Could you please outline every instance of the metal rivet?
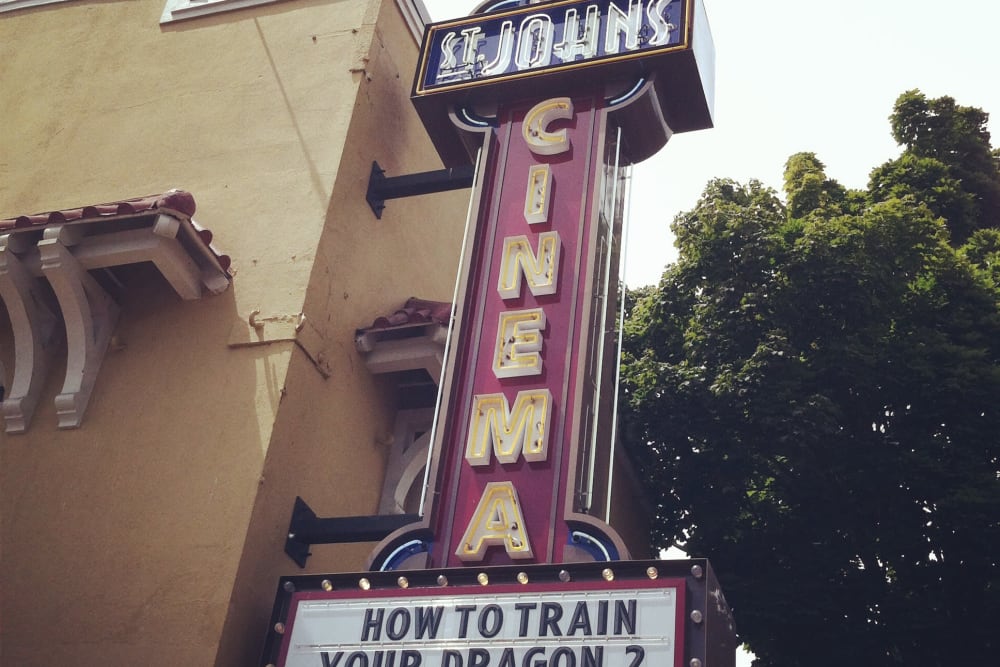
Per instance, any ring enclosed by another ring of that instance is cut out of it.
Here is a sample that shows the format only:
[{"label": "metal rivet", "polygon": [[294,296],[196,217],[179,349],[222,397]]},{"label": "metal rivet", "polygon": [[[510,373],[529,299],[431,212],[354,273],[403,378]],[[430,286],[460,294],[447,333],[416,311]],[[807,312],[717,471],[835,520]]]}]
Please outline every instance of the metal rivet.
[{"label": "metal rivet", "polygon": [[646,569],[646,574],[649,579],[654,580],[658,577],[658,572],[657,568],[651,566]]},{"label": "metal rivet", "polygon": [[283,585],[283,588],[286,592],[291,593],[295,591],[296,589],[294,583],[290,581],[286,581]]},{"label": "metal rivet", "polygon": [[477,575],[477,580],[479,584],[484,586],[488,585],[489,581],[489,576],[484,572],[482,572]]},{"label": "metal rivet", "polygon": [[333,590],[333,585],[331,581],[325,578],[321,583],[321,587],[324,591],[329,592]]},{"label": "metal rivet", "polygon": [[560,570],[558,577],[560,581],[564,582],[568,582],[571,580],[571,576],[568,571],[564,570]]},{"label": "metal rivet", "polygon": [[615,577],[613,570],[609,568],[605,568],[602,572],[602,577],[607,581],[613,581]]},{"label": "metal rivet", "polygon": [[368,590],[372,587],[370,581],[366,578],[361,578],[358,583],[359,587],[363,590]]},{"label": "metal rivet", "polygon": [[446,576],[444,575],[439,575],[437,578],[437,583],[438,585],[443,587],[448,586],[448,580]]},{"label": "metal rivet", "polygon": [[702,661],[698,658],[692,658],[689,663],[690,667],[702,667]]},{"label": "metal rivet", "polygon": [[696,579],[700,579],[704,576],[704,572],[701,566],[696,564],[691,567],[691,573]]},{"label": "metal rivet", "polygon": [[285,630],[285,625],[281,622],[277,622],[274,626],[274,631],[279,634],[284,634]]},{"label": "metal rivet", "polygon": [[516,577],[517,581],[522,584],[528,584],[529,578],[526,572],[519,572]]},{"label": "metal rivet", "polygon": [[397,580],[398,587],[405,589],[409,587],[408,579],[404,576],[400,576]]},{"label": "metal rivet", "polygon": [[699,624],[703,621],[703,615],[701,611],[696,609],[691,612],[690,617],[694,623]]}]

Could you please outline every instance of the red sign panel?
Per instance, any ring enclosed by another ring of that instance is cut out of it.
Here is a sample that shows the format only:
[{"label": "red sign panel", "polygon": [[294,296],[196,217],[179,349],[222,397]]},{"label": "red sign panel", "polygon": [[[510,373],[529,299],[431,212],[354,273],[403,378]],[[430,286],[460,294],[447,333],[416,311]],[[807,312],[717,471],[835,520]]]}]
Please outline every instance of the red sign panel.
[{"label": "red sign panel", "polygon": [[586,346],[594,332],[587,330],[591,294],[586,285],[592,273],[596,188],[602,162],[604,120],[599,96],[584,96],[502,107],[484,181],[493,185],[484,194],[460,340],[445,438],[445,475],[435,532],[444,548],[433,559],[439,567],[466,563],[558,562],[569,537],[565,521],[570,461],[580,430],[578,411]]}]

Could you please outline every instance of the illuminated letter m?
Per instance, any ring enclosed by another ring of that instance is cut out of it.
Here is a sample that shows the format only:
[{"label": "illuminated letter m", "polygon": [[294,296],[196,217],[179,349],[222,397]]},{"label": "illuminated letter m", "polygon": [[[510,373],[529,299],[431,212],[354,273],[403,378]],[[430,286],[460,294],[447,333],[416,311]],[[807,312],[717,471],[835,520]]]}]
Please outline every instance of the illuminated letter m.
[{"label": "illuminated letter m", "polygon": [[465,457],[471,466],[489,466],[492,451],[501,463],[514,463],[523,454],[525,460],[530,462],[547,460],[548,428],[551,412],[551,393],[546,389],[518,392],[512,411],[504,394],[500,393],[474,396]]}]

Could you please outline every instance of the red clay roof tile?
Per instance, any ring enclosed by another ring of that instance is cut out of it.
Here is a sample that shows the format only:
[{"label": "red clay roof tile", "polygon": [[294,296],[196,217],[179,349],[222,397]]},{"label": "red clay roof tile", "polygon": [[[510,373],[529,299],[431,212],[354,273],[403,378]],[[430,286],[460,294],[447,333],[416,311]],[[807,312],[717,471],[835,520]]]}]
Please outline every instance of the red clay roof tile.
[{"label": "red clay roof tile", "polygon": [[[95,205],[17,216],[12,218],[0,219],[0,232],[31,227],[44,227],[51,224],[72,223],[97,219],[112,220],[117,217],[122,217],[163,212],[172,212],[190,219],[197,207],[193,195],[187,191],[174,189],[168,192]],[[191,220],[199,237],[217,259],[223,270],[228,272],[231,262],[230,257],[220,253],[211,245],[212,233]]]},{"label": "red clay roof tile", "polygon": [[412,296],[401,308],[388,315],[377,317],[369,327],[357,330],[360,333],[409,325],[435,323],[446,326],[451,318],[452,304],[448,302],[444,302],[420,299]]}]

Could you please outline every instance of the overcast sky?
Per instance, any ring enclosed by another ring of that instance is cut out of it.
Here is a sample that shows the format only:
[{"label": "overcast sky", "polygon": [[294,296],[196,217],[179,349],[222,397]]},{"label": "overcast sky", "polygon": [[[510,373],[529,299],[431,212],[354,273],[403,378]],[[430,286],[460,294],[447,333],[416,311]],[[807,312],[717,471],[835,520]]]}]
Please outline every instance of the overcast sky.
[{"label": "overcast sky", "polygon": [[[815,0],[704,0],[716,48],[715,128],[674,136],[659,154],[634,168],[632,212],[628,235],[626,282],[633,287],[657,282],[664,266],[677,256],[667,226],[677,213],[692,208],[709,178],[725,176],[744,182],[755,178],[780,191],[784,162],[793,152],[812,151],[827,165],[827,175],[849,187],[864,188],[871,169],[898,155],[900,149],[891,138],[888,121],[895,98],[906,89],[918,88],[930,97],[949,95],[962,105],[977,106],[994,115],[990,125],[996,147],[1000,133],[1000,2],[985,0],[860,0],[840,3]],[[470,0],[425,0],[434,21],[467,15],[477,3]]]}]

